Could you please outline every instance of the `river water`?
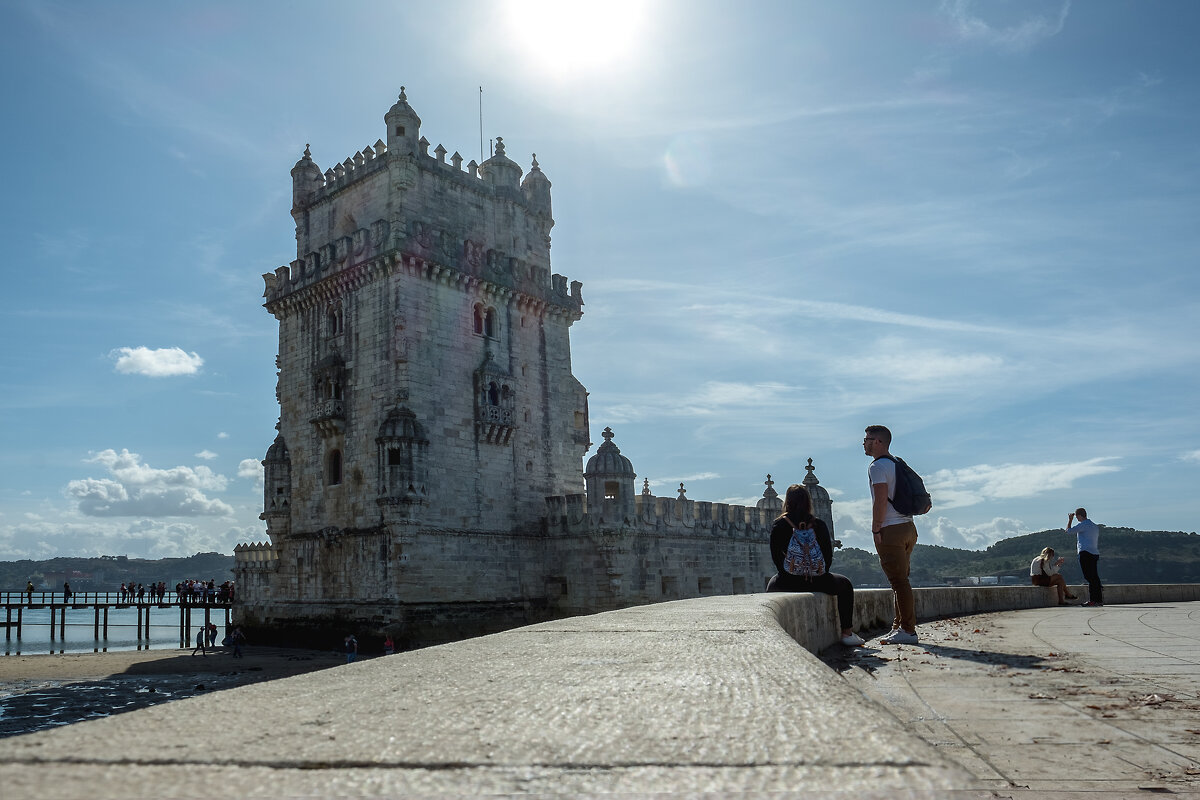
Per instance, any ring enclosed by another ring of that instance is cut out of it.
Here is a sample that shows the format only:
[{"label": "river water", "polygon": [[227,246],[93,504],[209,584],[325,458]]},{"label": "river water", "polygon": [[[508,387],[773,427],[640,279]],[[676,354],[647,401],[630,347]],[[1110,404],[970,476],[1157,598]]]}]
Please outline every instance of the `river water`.
[{"label": "river water", "polygon": [[[47,608],[23,610],[21,638],[17,638],[15,626],[7,631],[2,651],[4,655],[25,655],[73,652],[107,652],[128,650],[177,648],[181,646],[178,608],[159,608],[153,605],[150,609],[150,638],[139,640],[137,634],[137,610],[133,607],[109,610],[108,636],[97,640],[94,636],[95,613],[91,608],[67,609],[64,635],[60,637],[56,618],[53,640],[49,623],[51,614]],[[212,608],[209,619],[218,626],[218,642],[224,637],[225,608]],[[204,608],[193,608],[191,615],[192,626],[190,634],[193,639],[197,628],[204,622]],[[185,644],[190,648],[195,642],[189,642]]]}]

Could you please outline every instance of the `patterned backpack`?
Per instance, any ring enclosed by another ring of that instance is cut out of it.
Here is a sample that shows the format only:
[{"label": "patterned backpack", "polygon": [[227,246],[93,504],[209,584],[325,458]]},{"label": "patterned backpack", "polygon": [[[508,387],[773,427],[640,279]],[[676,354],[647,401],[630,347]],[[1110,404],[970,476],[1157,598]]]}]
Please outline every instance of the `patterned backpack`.
[{"label": "patterned backpack", "polygon": [[803,528],[793,528],[793,533],[784,558],[784,569],[790,574],[803,577],[815,577],[825,574],[826,570],[824,556],[815,536],[815,531],[810,526]]}]

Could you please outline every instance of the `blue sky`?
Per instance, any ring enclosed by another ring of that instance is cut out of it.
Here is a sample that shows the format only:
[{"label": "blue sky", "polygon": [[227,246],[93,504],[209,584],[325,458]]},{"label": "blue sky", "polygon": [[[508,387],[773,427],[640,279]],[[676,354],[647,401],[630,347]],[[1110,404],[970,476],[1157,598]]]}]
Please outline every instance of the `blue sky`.
[{"label": "blue sky", "polygon": [[583,4],[480,2],[15,2],[0,5],[5,165],[3,335],[0,447],[0,559],[82,555],[180,556],[264,539],[258,462],[273,439],[275,322],[261,307],[262,275],[295,258],[289,171],[307,144],[323,169],[385,136],[382,118],[403,85],[430,142],[479,158],[479,85],[483,86],[483,138],[504,137],[508,154],[528,169],[532,152],[554,185],[553,268],[584,285],[585,317],[572,328],[574,371],[589,391],[593,440],[605,426],[656,494],[753,504],[770,472],[780,488],[803,478],[808,457],[834,500],[836,531],[846,544],[869,547],[863,427],[881,422],[895,432],[894,450],[926,476],[936,509],[918,522],[922,542],[967,548],[1061,524],[1078,504],[1104,524],[1191,532],[1200,462],[1200,424],[1196,421],[1200,155],[1199,4],[1180,2],[664,2]]}]

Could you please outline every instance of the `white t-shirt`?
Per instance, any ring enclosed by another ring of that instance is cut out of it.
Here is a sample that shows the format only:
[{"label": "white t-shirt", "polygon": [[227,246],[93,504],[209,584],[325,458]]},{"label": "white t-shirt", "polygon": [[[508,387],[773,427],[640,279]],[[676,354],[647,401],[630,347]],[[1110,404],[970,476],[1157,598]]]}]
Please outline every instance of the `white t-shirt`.
[{"label": "white t-shirt", "polygon": [[1045,560],[1045,564],[1044,573],[1042,567],[1042,560],[1040,556],[1034,558],[1031,563],[1030,572],[1031,577],[1043,574],[1051,576],[1059,572],[1059,568],[1057,565],[1057,557]]},{"label": "white t-shirt", "polygon": [[905,522],[913,522],[912,517],[898,513],[890,501],[895,494],[896,472],[896,463],[889,458],[880,458],[873,461],[868,468],[869,483],[872,487],[878,484],[886,484],[888,497],[887,512],[883,523],[884,527]]}]

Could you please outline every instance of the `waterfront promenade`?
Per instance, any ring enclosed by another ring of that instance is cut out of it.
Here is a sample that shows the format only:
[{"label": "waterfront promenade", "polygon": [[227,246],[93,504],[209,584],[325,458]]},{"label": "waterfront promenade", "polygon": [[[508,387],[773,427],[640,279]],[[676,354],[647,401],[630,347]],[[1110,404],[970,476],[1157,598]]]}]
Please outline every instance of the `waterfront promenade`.
[{"label": "waterfront promenade", "polygon": [[[1036,607],[922,622],[922,645],[823,650],[823,661],[797,642],[819,650],[826,625],[809,626],[813,614],[829,614],[831,598],[807,595],[757,595],[687,600],[563,620],[204,696],[0,741],[0,783],[15,796],[124,798],[209,795],[213,790],[245,796],[441,796],[528,795],[564,797],[610,793],[632,797],[801,797],[815,792],[834,797],[1066,797],[1200,796],[1200,607],[1194,586],[1153,593],[1158,601],[1093,608]],[[925,590],[924,608],[1019,603],[1045,596],[1032,586],[997,590]],[[856,593],[864,620],[874,625],[889,593],[879,590]]]}]

